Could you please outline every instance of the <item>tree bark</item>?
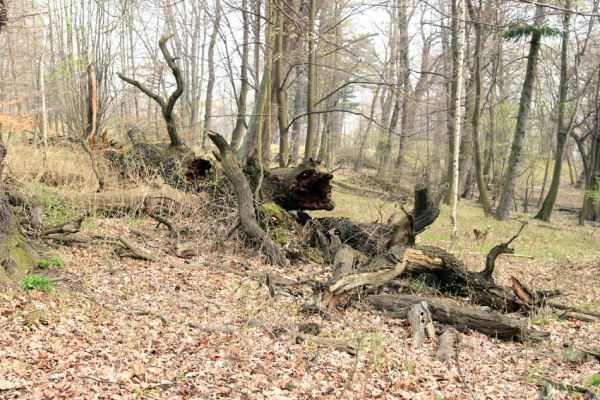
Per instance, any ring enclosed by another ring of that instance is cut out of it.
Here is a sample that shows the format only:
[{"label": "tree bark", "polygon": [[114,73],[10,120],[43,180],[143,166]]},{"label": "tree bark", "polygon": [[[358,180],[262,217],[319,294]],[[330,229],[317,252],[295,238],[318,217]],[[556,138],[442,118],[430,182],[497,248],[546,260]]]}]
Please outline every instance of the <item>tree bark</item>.
[{"label": "tree bark", "polygon": [[[0,134],[0,282],[9,278],[14,279],[23,275],[35,265],[36,259],[36,255],[34,250],[31,246],[21,235],[12,214],[8,200],[8,198],[5,193],[2,181],[4,163],[7,153],[7,149]],[[6,5],[4,0],[0,0],[0,34],[5,27],[8,17]]]},{"label": "tree bark", "polygon": [[233,151],[237,152],[246,129],[246,118],[247,96],[250,85],[248,79],[249,42],[250,25],[248,15],[248,0],[242,0],[243,41],[242,46],[242,59],[240,75],[241,84],[237,107],[238,106],[236,122],[232,135],[231,146]]},{"label": "tree bark", "polygon": [[483,210],[485,215],[489,215],[491,211],[487,190],[487,184],[485,183],[482,162],[480,140],[481,116],[481,102],[482,88],[481,65],[483,41],[482,34],[482,26],[479,21],[481,14],[479,7],[475,16],[471,1],[469,1],[469,9],[472,20],[477,19],[475,26],[475,31],[476,39],[474,54],[474,88],[473,113],[471,117],[471,121],[473,138],[473,148],[475,177],[479,193],[479,201],[482,205]]},{"label": "tree bark", "polygon": [[[461,107],[462,89],[465,36],[465,24],[464,20],[465,14],[465,4],[467,0],[453,0],[453,9],[457,9],[457,13],[458,25],[457,30],[453,32],[453,35],[457,35],[457,39],[454,41],[457,47],[454,49],[453,62],[453,80],[455,88],[451,105],[454,109],[453,115],[454,119],[453,136],[453,176],[452,185],[450,188],[451,192],[451,212],[452,240],[457,240],[457,218],[456,214],[457,210],[459,182],[459,156],[461,133]],[[460,1],[460,6],[455,5],[455,1]]]},{"label": "tree bark", "polygon": [[541,208],[535,217],[546,222],[550,220],[553,208],[558,194],[562,169],[562,164],[564,155],[564,151],[568,136],[569,127],[565,123],[565,110],[567,101],[568,89],[568,80],[569,82],[567,60],[570,31],[570,23],[571,13],[570,15],[571,0],[566,0],[564,5],[565,9],[563,20],[561,59],[557,121],[557,146],[555,156],[554,170],[551,183],[546,197]]},{"label": "tree bark", "polygon": [[213,90],[215,82],[214,49],[219,31],[220,27],[221,9],[220,0],[215,0],[215,13],[213,21],[213,30],[210,39],[208,49],[208,77],[206,93],[205,110],[203,131],[201,143],[202,148],[205,148],[206,140],[208,134],[212,128],[212,122]]},{"label": "tree bark", "polygon": [[290,144],[288,122],[288,100],[287,91],[285,85],[284,64],[285,56],[284,39],[285,35],[284,26],[284,15],[282,9],[285,3],[281,0],[278,0],[276,43],[275,44],[275,86],[278,112],[279,140],[279,167],[286,167],[289,159]]},{"label": "tree bark", "polygon": [[307,101],[307,106],[306,110],[308,119],[306,139],[304,155],[304,159],[308,160],[312,157],[316,143],[317,129],[317,120],[318,116],[315,112],[316,80],[316,63],[315,34],[316,25],[315,27],[317,9],[316,0],[310,0],[309,7],[308,57]]},{"label": "tree bark", "polygon": [[251,241],[255,242],[258,246],[263,247],[269,262],[284,267],[289,266],[289,262],[286,258],[285,252],[274,242],[269,238],[257,222],[254,204],[254,198],[249,184],[239,167],[234,153],[229,145],[221,135],[209,133],[209,137],[219,150],[224,173],[235,189],[238,205],[239,219],[243,230],[248,236]]},{"label": "tree bark", "polygon": [[[542,35],[539,31],[535,31],[532,35],[527,62],[526,72],[521,93],[517,118],[510,155],[506,171],[502,185],[501,196],[495,214],[495,218],[499,220],[503,220],[507,217],[513,196],[516,180],[521,159],[521,154],[527,126],[536,76],[537,65],[541,44]],[[540,26],[544,23],[544,10],[542,6],[536,5],[535,25]]]},{"label": "tree bark", "polygon": [[367,297],[367,301],[376,309],[381,310],[392,317],[405,319],[408,315],[408,311],[413,305],[424,301],[428,304],[433,320],[453,327],[460,332],[467,332],[473,330],[481,332],[491,337],[504,340],[531,341],[537,342],[549,338],[549,333],[537,331],[528,328],[526,321],[508,317],[498,314],[482,310],[476,307],[457,304],[449,300],[436,298],[407,295],[375,295]]},{"label": "tree bark", "polygon": [[91,148],[89,143],[93,143],[95,134],[97,129],[97,89],[96,74],[94,65],[90,63],[88,70],[88,111],[87,113],[88,123],[81,142],[84,150],[90,158],[92,169],[98,181],[98,187],[97,191],[100,192],[105,188],[105,181],[99,169],[96,157]]}]

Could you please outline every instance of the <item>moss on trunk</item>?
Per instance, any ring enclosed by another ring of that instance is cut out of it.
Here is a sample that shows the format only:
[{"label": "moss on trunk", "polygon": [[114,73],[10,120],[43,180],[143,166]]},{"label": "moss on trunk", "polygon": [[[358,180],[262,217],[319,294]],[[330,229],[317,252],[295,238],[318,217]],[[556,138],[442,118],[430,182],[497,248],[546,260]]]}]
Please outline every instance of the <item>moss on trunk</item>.
[{"label": "moss on trunk", "polygon": [[18,279],[22,277],[34,267],[37,260],[36,253],[32,246],[19,234],[15,226],[10,233],[0,235],[0,283],[10,279]]}]

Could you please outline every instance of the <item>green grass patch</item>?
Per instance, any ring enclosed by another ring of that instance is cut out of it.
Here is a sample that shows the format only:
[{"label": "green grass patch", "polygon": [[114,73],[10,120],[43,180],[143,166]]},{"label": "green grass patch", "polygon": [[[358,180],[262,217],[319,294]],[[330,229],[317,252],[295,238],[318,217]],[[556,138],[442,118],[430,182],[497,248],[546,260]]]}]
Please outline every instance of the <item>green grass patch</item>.
[{"label": "green grass patch", "polygon": [[600,387],[600,375],[592,375],[588,380],[588,384],[591,386]]},{"label": "green grass patch", "polygon": [[35,290],[39,290],[48,294],[52,292],[53,288],[53,283],[46,277],[42,275],[34,274],[26,275],[21,282],[20,286],[22,290],[28,291]]},{"label": "green grass patch", "polygon": [[60,266],[64,265],[64,262],[60,256],[52,256],[47,259],[42,259],[38,261],[37,266],[38,268],[43,269],[47,269],[52,266]]}]

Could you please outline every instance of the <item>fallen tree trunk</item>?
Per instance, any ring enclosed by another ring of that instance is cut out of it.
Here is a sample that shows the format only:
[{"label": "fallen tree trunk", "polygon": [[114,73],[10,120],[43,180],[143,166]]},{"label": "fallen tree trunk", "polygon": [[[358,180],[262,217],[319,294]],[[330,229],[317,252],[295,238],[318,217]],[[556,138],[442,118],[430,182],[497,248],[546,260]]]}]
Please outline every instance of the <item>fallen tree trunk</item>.
[{"label": "fallen tree trunk", "polygon": [[361,288],[372,291],[388,283],[393,279],[402,274],[409,274],[413,275],[428,274],[436,279],[436,286],[444,292],[468,297],[475,303],[506,311],[516,311],[526,304],[519,300],[510,289],[496,285],[490,277],[481,273],[468,271],[463,262],[441,248],[430,246],[394,246],[389,250],[369,260],[358,268],[356,272],[340,278],[336,281],[329,283],[324,297],[325,305],[329,306],[338,302],[341,297],[351,294],[354,289]]},{"label": "fallen tree trunk", "polygon": [[210,177],[213,166],[210,160],[195,156],[194,152],[185,145],[173,146],[162,144],[149,143],[146,139],[143,131],[139,126],[134,126],[128,130],[127,135],[131,142],[131,148],[122,147],[117,149],[109,147],[105,154],[109,161],[121,171],[121,175],[149,179],[159,176],[168,184],[175,188],[186,190],[190,189],[195,190]]},{"label": "fallen tree trunk", "polygon": [[[272,201],[285,210],[289,211],[296,210],[333,210],[335,205],[331,197],[331,182],[334,176],[327,172],[321,164],[312,160],[303,162],[294,168],[276,168],[265,172],[261,188],[262,201]],[[253,159],[249,159],[244,169],[245,173],[249,176],[251,184],[255,190],[259,180],[260,169],[256,165]]]},{"label": "fallen tree trunk", "polygon": [[[508,241],[495,246],[487,256],[485,268],[480,272],[472,272],[468,270],[462,261],[441,248],[430,246],[395,245],[388,250],[368,260],[353,273],[339,278],[332,282],[325,284],[324,305],[330,306],[339,302],[340,298],[348,296],[357,289],[362,288],[372,292],[402,274],[420,275],[425,274],[436,279],[435,286],[446,293],[468,297],[474,303],[488,306],[497,309],[510,312],[528,308],[539,303],[537,298],[535,303],[522,298],[522,293],[527,291],[520,285],[509,288],[497,285],[493,279],[493,274],[497,257],[502,254],[512,253],[513,249],[509,247],[510,243],[518,237],[524,226]],[[410,229],[406,230],[408,239],[414,238],[414,220],[410,213],[407,217]]]},{"label": "fallen tree trunk", "polygon": [[219,150],[223,171],[234,188],[237,198],[240,223],[243,230],[250,239],[263,248],[269,262],[285,267],[290,265],[282,248],[269,238],[265,232],[259,225],[256,218],[256,213],[254,205],[254,198],[250,186],[243,173],[239,167],[234,153],[229,145],[221,135],[212,133],[208,136]]},{"label": "fallen tree trunk", "polygon": [[168,185],[156,181],[151,184],[109,192],[93,193],[80,193],[57,191],[52,192],[57,198],[77,209],[90,213],[128,214],[141,212],[149,205],[162,205],[161,210],[170,210],[172,214],[182,213],[186,215],[195,214],[205,203],[205,199],[199,195],[178,190]]},{"label": "fallen tree trunk", "polygon": [[422,232],[438,218],[440,212],[439,205],[447,187],[445,186],[433,196],[427,187],[415,187],[414,196],[414,207],[403,220],[396,224],[376,224],[356,223],[344,218],[319,218],[314,220],[317,229],[325,234],[333,229],[337,232],[342,242],[352,247],[356,250],[368,256],[374,256],[395,245],[414,243],[414,236]]},{"label": "fallen tree trunk", "polygon": [[424,301],[428,304],[433,320],[454,327],[460,332],[466,332],[470,330],[475,330],[490,336],[504,340],[531,341],[540,341],[548,338],[550,333],[537,331],[528,328],[525,321],[482,310],[473,306],[459,305],[449,300],[429,297],[423,297],[411,295],[374,295],[367,298],[368,303],[378,310],[384,311],[388,315],[394,318],[406,319],[410,308],[414,305]]}]

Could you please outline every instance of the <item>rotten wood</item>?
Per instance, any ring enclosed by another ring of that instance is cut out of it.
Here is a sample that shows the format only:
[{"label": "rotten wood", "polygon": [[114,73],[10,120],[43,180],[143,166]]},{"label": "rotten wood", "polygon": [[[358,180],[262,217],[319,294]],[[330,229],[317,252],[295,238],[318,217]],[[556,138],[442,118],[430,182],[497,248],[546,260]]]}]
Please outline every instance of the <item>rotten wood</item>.
[{"label": "rotten wood", "polygon": [[353,272],[355,263],[358,257],[357,252],[349,246],[341,244],[337,250],[334,257],[332,275],[332,280],[336,281],[342,277],[347,275]]},{"label": "rotten wood", "polygon": [[256,212],[254,204],[254,198],[250,186],[243,173],[239,167],[234,153],[229,145],[221,135],[212,132],[209,137],[220,151],[221,159],[221,165],[226,176],[234,188],[237,198],[239,218],[242,228],[251,241],[263,248],[269,262],[285,267],[290,265],[282,248],[269,238],[265,232],[259,225],[256,218]]},{"label": "rotten wood", "polygon": [[[269,170],[262,181],[261,193],[264,201],[272,201],[287,211],[298,210],[333,210],[335,206],[331,196],[331,182],[334,176],[325,170],[321,163],[311,159],[303,162],[294,168],[277,168]],[[253,158],[250,158],[245,167],[244,172],[249,175],[254,187],[258,181],[257,176],[261,172]]]},{"label": "rotten wood", "polygon": [[407,318],[411,327],[411,339],[413,348],[420,348],[428,337],[430,339],[435,339],[435,331],[432,318],[427,304],[424,300],[411,306],[408,311]]},{"label": "rotten wood", "polygon": [[427,187],[416,186],[414,193],[415,200],[413,208],[404,219],[393,225],[357,223],[345,218],[318,218],[314,220],[316,229],[324,233],[336,228],[342,242],[352,247],[356,250],[368,256],[374,256],[396,245],[414,243],[414,236],[422,232],[439,217],[439,205],[447,187],[443,186],[438,193],[432,195]]},{"label": "rotten wood", "polygon": [[531,341],[537,342],[549,338],[549,333],[529,329],[526,321],[508,317],[497,313],[483,311],[479,308],[466,305],[460,305],[447,299],[409,295],[374,295],[367,297],[368,303],[376,309],[383,311],[391,317],[403,319],[407,318],[410,307],[425,300],[429,307],[433,320],[453,327],[460,332],[475,330],[492,337],[504,340]]},{"label": "rotten wood", "polygon": [[452,364],[453,361],[457,359],[458,351],[457,353],[457,348],[459,344],[460,338],[458,331],[452,327],[446,327],[442,333],[438,338],[437,344],[437,348],[434,356],[436,360],[441,361],[447,364]]}]

